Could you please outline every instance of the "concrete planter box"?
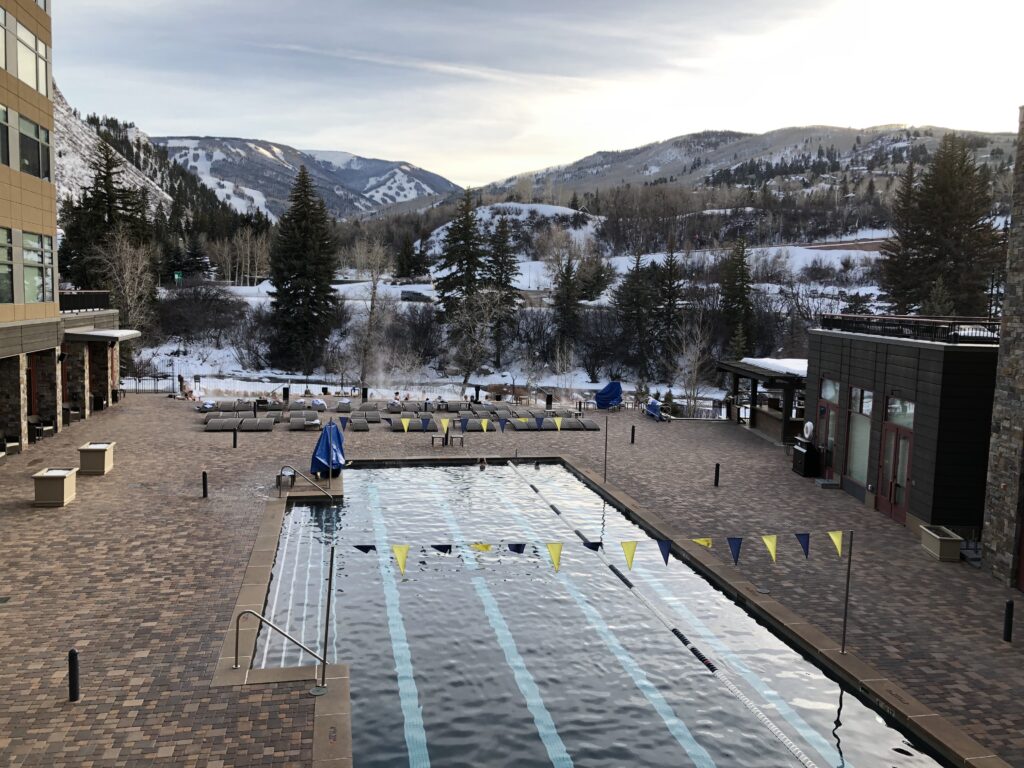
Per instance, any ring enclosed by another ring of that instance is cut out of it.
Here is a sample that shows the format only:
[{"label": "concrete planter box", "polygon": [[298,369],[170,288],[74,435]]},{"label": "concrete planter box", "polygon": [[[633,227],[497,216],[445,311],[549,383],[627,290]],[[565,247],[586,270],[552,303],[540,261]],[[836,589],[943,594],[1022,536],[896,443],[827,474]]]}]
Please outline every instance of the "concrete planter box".
[{"label": "concrete planter box", "polygon": [[960,546],[963,539],[945,527],[933,525],[920,525],[922,547],[930,554],[937,559],[944,562],[954,562],[960,560]]},{"label": "concrete planter box", "polygon": [[33,475],[35,483],[35,496],[34,505],[45,507],[61,507],[74,500],[76,493],[76,482],[77,468],[46,468]]},{"label": "concrete planter box", "polygon": [[84,475],[106,475],[113,467],[113,458],[115,442],[91,442],[79,447],[80,459],[80,473]]}]

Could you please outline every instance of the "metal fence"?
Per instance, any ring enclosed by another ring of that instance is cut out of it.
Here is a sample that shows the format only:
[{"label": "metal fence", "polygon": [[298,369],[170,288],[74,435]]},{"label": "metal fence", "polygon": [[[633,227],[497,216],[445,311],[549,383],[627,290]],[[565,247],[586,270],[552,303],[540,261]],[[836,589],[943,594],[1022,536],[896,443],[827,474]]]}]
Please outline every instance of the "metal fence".
[{"label": "metal fence", "polygon": [[128,393],[135,394],[174,394],[177,390],[174,378],[168,374],[163,376],[139,377],[122,377],[121,382],[121,389]]},{"label": "metal fence", "polygon": [[945,318],[926,318],[899,316],[843,315],[822,315],[821,329],[888,337],[953,344],[957,343],[999,345],[1000,321],[986,318],[949,317]]}]

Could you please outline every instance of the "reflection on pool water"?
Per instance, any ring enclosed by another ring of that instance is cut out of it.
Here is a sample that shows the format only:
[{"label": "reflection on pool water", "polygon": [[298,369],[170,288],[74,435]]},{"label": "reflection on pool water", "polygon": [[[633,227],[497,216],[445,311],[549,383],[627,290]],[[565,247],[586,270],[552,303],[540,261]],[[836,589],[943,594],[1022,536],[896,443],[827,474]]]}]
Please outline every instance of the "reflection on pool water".
[{"label": "reflection on pool water", "polygon": [[[353,752],[356,766],[580,766],[600,768],[627,766],[936,766],[897,731],[756,622],[684,564],[672,558],[666,567],[657,544],[561,466],[490,466],[484,473],[472,466],[358,470],[346,472],[344,505],[294,503],[286,514],[267,598],[266,614],[314,650],[322,644],[330,544],[338,545],[328,659],[351,664]],[[280,667],[315,663],[309,655],[264,629],[257,643],[255,667]],[[620,541],[640,540],[629,578],[642,599],[617,578],[598,554],[585,548],[572,529],[606,543],[609,560],[625,571]],[[697,646],[738,690],[732,692],[669,631],[659,614]],[[393,544],[410,544],[406,574],[400,573],[391,550]],[[562,542],[560,571],[555,573],[546,544]],[[508,551],[509,543],[527,543],[522,555]],[[778,729],[781,739],[755,715],[756,710]]]}]

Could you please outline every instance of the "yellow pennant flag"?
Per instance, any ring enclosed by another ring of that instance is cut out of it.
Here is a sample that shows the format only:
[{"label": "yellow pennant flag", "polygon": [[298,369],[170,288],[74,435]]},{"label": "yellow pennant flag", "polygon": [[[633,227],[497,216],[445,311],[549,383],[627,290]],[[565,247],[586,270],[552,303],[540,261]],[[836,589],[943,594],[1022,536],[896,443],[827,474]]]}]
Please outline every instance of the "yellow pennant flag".
[{"label": "yellow pennant flag", "polygon": [[484,543],[471,543],[471,548],[477,551],[482,552],[487,552],[491,550],[493,545]]},{"label": "yellow pennant flag", "polygon": [[837,551],[837,553],[841,558],[842,554],[843,531],[839,530],[840,531],[829,531],[828,533]]},{"label": "yellow pennant flag", "polygon": [[628,569],[631,570],[638,542],[636,541],[624,541],[620,543],[624,552]]},{"label": "yellow pennant flag", "polygon": [[557,542],[553,543],[548,543],[547,546],[548,551],[556,572],[558,572],[560,567],[560,560],[562,549],[562,543]]},{"label": "yellow pennant flag", "polygon": [[442,429],[442,433],[447,433],[450,420],[451,419],[443,418],[440,421]]},{"label": "yellow pennant flag", "polygon": [[517,417],[517,421],[521,423],[526,423],[529,419],[525,417]]},{"label": "yellow pennant flag", "polygon": [[410,422],[410,418],[402,418],[401,421],[403,428],[405,432],[408,432]]},{"label": "yellow pennant flag", "polygon": [[487,431],[487,427],[488,425],[489,419],[485,418],[481,419],[481,423],[482,431],[485,432]]},{"label": "yellow pennant flag", "polygon": [[397,563],[403,576],[405,575],[407,557],[410,546],[408,545],[392,545],[392,550],[395,556]]},{"label": "yellow pennant flag", "polygon": [[697,544],[706,548],[712,548],[712,538],[696,538],[691,540]]},{"label": "yellow pennant flag", "polygon": [[554,417],[553,420],[555,424],[557,432],[561,430],[560,429],[562,421],[562,417]]},{"label": "yellow pennant flag", "polygon": [[777,535],[763,535],[762,539],[770,555],[774,564],[776,562],[777,546]]}]

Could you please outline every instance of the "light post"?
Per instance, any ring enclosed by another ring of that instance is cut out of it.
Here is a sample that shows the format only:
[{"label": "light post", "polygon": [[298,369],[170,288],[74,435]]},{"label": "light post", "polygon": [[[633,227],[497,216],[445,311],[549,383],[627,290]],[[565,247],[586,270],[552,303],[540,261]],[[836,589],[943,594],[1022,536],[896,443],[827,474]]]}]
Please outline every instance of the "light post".
[{"label": "light post", "polygon": [[516,386],[514,373],[506,371],[499,374],[503,379],[510,378],[511,382],[512,390],[512,399],[514,403],[517,403],[516,396]]}]

